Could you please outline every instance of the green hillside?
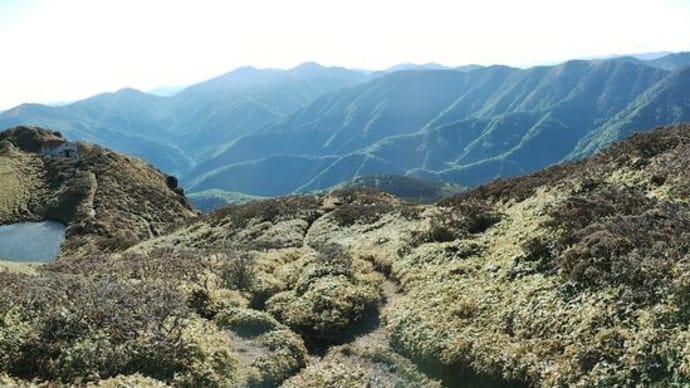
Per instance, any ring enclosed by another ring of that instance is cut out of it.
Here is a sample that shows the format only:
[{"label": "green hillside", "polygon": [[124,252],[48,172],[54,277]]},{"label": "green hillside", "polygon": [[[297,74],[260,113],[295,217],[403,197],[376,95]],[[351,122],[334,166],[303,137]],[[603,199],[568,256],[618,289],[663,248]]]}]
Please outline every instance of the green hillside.
[{"label": "green hillside", "polygon": [[[396,72],[349,89],[329,93],[277,123],[235,141],[223,152],[200,163],[184,177],[191,191],[216,187],[229,191],[246,189],[238,166],[249,162],[256,173],[251,184],[258,189],[263,179],[271,186],[271,192],[255,191],[250,193],[268,196],[276,192],[291,193],[296,186],[301,190],[319,190],[360,175],[396,174],[457,183],[470,186],[505,177],[527,173],[560,161],[586,156],[633,132],[658,125],[681,122],[690,119],[689,100],[684,86],[690,73],[682,69],[671,72],[650,66],[643,61],[612,60],[572,61],[549,67],[537,67],[524,70],[495,66],[464,72],[443,70]],[[278,157],[319,159],[324,168],[316,173],[308,169],[293,171],[294,165],[289,163],[277,166],[270,163]]]},{"label": "green hillside", "polygon": [[50,140],[57,141],[67,140],[58,132],[32,127],[16,127],[0,132],[0,224],[8,224],[26,221],[54,220],[66,225],[66,240],[61,247],[61,254],[83,254],[93,252],[106,252],[122,248],[164,233],[172,225],[194,217],[197,213],[189,204],[175,178],[162,173],[140,159],[119,154],[99,146],[87,143],[77,143],[78,159],[42,156],[38,154],[43,142]]}]

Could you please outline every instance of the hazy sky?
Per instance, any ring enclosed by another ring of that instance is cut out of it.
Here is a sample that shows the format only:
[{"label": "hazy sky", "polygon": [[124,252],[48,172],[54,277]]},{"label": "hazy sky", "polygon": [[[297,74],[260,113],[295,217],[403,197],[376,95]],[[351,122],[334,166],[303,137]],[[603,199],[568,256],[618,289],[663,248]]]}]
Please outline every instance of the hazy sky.
[{"label": "hazy sky", "polygon": [[404,62],[437,62],[448,65],[499,63],[520,66],[561,61],[566,59],[625,53],[690,50],[690,0],[471,0],[378,1],[374,0],[188,0],[0,0],[0,110],[25,102],[53,102],[71,100],[127,86],[145,90],[162,85],[184,84],[206,79],[244,65],[285,68],[313,60],[326,65],[378,69]]}]

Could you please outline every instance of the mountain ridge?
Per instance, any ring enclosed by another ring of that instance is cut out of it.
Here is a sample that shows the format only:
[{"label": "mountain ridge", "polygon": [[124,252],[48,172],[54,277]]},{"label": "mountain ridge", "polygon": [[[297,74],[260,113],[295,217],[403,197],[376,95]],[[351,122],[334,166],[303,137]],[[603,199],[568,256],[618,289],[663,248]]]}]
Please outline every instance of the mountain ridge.
[{"label": "mountain ridge", "polygon": [[[255,164],[277,155],[339,157],[352,159],[352,153],[360,155],[363,162],[351,166],[349,174],[323,179],[320,184],[298,186],[304,190],[316,190],[337,183],[337,179],[347,180],[362,172],[366,174],[385,173],[406,174],[431,179],[475,185],[498,177],[522,174],[577,155],[582,157],[627,134],[634,127],[652,126],[649,122],[626,125],[625,110],[639,104],[639,96],[654,88],[666,90],[676,85],[675,74],[684,74],[682,70],[670,73],[653,67],[614,59],[606,61],[571,61],[552,67],[546,66],[522,70],[496,66],[465,73],[447,71],[403,72],[393,73],[359,86],[320,97],[308,106],[273,126],[264,127],[256,134],[240,138],[224,152],[198,165],[187,177],[191,189],[211,187],[203,183],[208,171],[220,166],[251,161]],[[681,108],[679,114],[657,116],[652,124],[680,122],[689,118],[688,110]],[[410,96],[400,87],[415,91],[413,106],[389,96]],[[428,78],[433,78],[450,92],[444,101],[433,85]],[[578,152],[581,140],[588,135],[597,145]],[[377,171],[374,167],[366,167],[364,160],[378,160],[389,166]],[[423,114],[401,119],[401,112],[409,113],[421,109]],[[423,96],[427,86],[439,103]],[[676,93],[671,96],[683,106],[684,94]],[[317,177],[294,177],[309,183]],[[645,102],[652,110],[658,103],[653,100]],[[257,179],[271,176],[267,168]],[[225,176],[230,183],[236,178],[231,174]],[[623,118],[611,122],[620,111]],[[231,184],[220,189],[235,190]],[[426,109],[417,101],[425,101]],[[282,192],[291,192],[293,185]],[[623,131],[609,128],[629,128]],[[267,192],[253,192],[263,196]]]},{"label": "mountain ridge", "polygon": [[[682,67],[690,65],[690,57],[681,52],[647,60],[626,57],[568,61],[552,66],[540,66],[524,69],[497,65],[493,66],[433,70],[426,67],[376,74],[306,63],[289,70],[241,68],[184,89],[171,97],[159,97],[127,89],[58,107],[23,105],[0,114],[0,127],[24,124],[41,124],[59,129],[71,137],[105,144],[143,158],[179,178],[192,192],[213,189],[233,192],[258,189],[244,194],[264,196],[323,189],[360,175],[395,174],[472,186],[500,177],[522,174],[557,162],[585,157],[634,131],[689,119],[687,99],[681,89],[687,79]],[[273,179],[287,169],[317,159],[324,170],[291,172],[289,179]],[[248,170],[254,171],[259,182],[250,185],[245,175]],[[276,158],[294,161],[294,166],[275,166]]]}]

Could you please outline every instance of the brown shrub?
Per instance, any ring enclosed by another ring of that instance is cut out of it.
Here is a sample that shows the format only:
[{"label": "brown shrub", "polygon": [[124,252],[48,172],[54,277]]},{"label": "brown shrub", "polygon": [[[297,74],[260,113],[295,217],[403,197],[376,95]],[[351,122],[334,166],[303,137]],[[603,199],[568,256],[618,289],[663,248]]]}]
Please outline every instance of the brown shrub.
[{"label": "brown shrub", "polygon": [[81,257],[61,257],[51,263],[46,264],[42,269],[46,271],[85,275],[96,279],[114,277],[121,280],[129,279],[144,280],[164,280],[170,282],[199,282],[204,271],[210,268],[208,258],[209,254],[204,251],[192,249],[158,248],[146,253],[127,252],[118,257],[101,253],[96,253]]},{"label": "brown shrub", "polygon": [[258,223],[265,222],[278,223],[276,222],[297,219],[303,219],[310,223],[317,219],[321,214],[320,207],[321,203],[318,197],[310,196],[295,196],[291,197],[287,197],[253,201],[240,205],[230,205],[204,216],[204,218],[213,225],[224,225],[230,222],[234,228],[241,229],[253,222]]},{"label": "brown shrub", "polygon": [[468,235],[482,233],[501,220],[501,215],[492,208],[483,202],[471,200],[465,200],[457,203],[451,207],[441,208],[447,212],[431,219],[428,229],[414,235],[411,239],[411,246],[418,246],[424,243],[439,242],[447,242],[462,238]]},{"label": "brown shrub", "polygon": [[690,247],[690,219],[688,210],[685,204],[648,198],[641,189],[627,186],[616,187],[607,186],[596,189],[585,197],[572,197],[551,211],[551,219],[544,224],[555,238],[547,241],[543,238],[529,240],[523,247],[525,253],[517,262],[537,262],[536,270],[540,272],[558,272],[579,287],[599,289],[606,287],[624,286],[625,296],[635,302],[646,303],[657,301],[664,296],[672,282],[672,271],[674,266],[684,255]]},{"label": "brown shrub", "polygon": [[[338,224],[342,226],[351,226],[357,223],[362,223],[364,224],[376,222],[384,215],[405,207],[401,201],[389,194],[377,190],[361,188],[349,188],[332,192],[331,194],[339,201],[340,205],[331,214]],[[402,210],[406,214],[412,217],[412,213],[407,210]]]},{"label": "brown shrub", "polygon": [[255,262],[254,257],[247,253],[233,253],[221,255],[221,261],[219,275],[221,281],[221,285],[226,288],[243,291],[247,291],[251,290],[255,282],[256,277]]},{"label": "brown shrub", "polygon": [[22,378],[54,380],[68,383],[78,380],[91,380],[124,374],[138,373],[166,381],[172,380],[175,374],[186,372],[195,356],[195,350],[182,336],[189,313],[180,295],[166,284],[142,283],[132,285],[111,280],[90,281],[80,277],[52,274],[41,277],[4,273],[0,273],[0,282],[4,285],[0,292],[0,326],[7,335],[0,334],[0,369]]}]

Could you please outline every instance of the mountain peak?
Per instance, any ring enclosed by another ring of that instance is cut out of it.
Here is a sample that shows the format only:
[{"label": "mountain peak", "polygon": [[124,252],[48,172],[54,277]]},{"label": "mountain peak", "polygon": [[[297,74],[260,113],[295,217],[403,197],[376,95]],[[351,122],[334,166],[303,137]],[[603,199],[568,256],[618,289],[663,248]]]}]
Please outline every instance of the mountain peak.
[{"label": "mountain peak", "polygon": [[293,68],[289,70],[292,71],[306,71],[317,70],[326,69],[326,67],[314,61],[309,61],[300,64]]},{"label": "mountain peak", "polygon": [[263,71],[253,66],[241,66],[225,74],[226,75],[234,74],[235,75],[240,75],[256,73]]},{"label": "mountain peak", "polygon": [[114,92],[113,94],[118,95],[138,95],[143,94],[145,93],[140,90],[136,89],[132,87],[124,87]]},{"label": "mountain peak", "polygon": [[341,67],[335,67],[331,66],[327,67],[313,61],[305,62],[289,70],[288,73],[304,77],[322,77],[341,76],[350,77],[354,75],[360,76],[361,73]]},{"label": "mountain peak", "polygon": [[383,71],[385,72],[405,71],[414,70],[446,70],[452,68],[433,62],[423,64],[407,63],[403,63],[395,65]]}]

